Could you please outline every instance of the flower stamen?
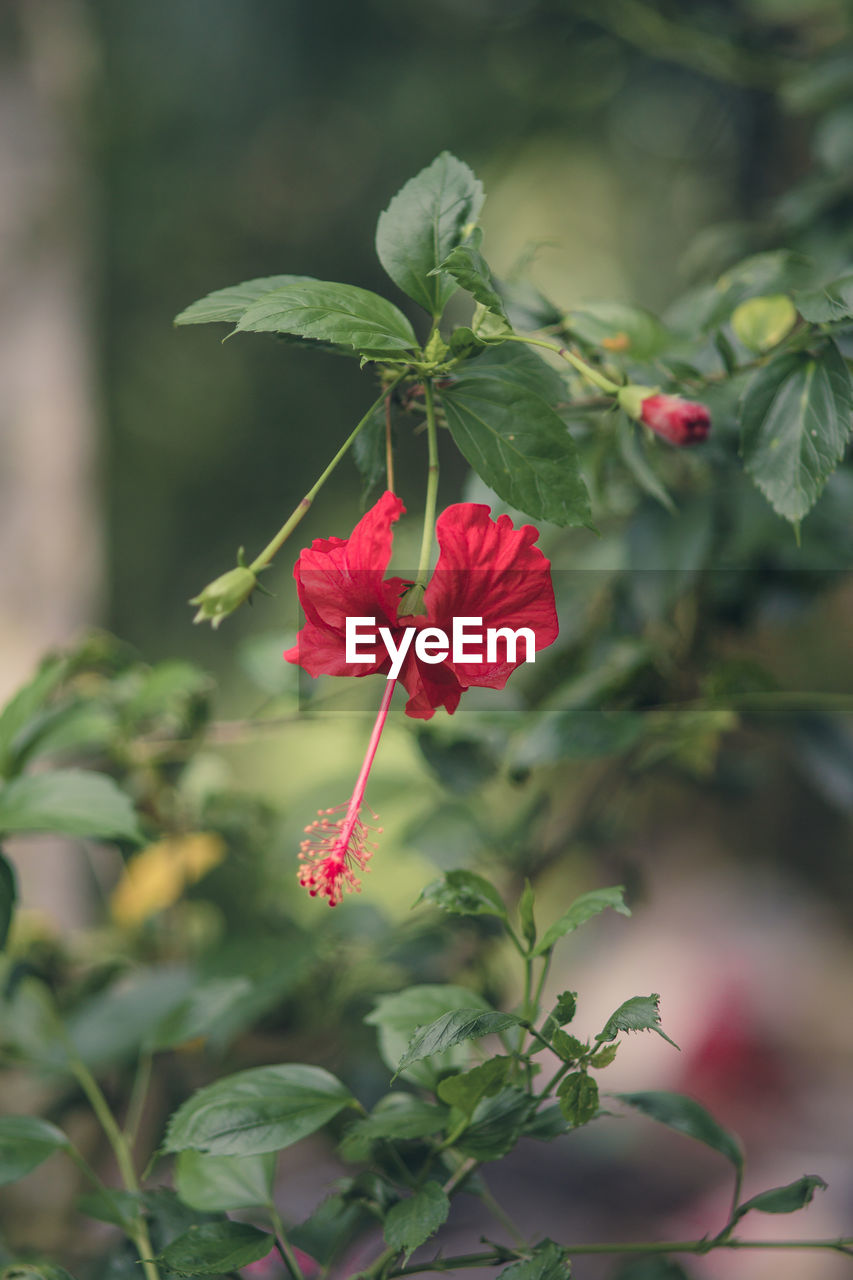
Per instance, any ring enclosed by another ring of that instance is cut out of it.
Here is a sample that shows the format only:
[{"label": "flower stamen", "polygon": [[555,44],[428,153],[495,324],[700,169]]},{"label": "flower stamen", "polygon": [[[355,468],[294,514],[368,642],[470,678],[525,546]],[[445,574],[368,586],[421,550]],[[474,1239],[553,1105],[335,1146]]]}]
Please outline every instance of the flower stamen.
[{"label": "flower stamen", "polygon": [[376,848],[376,842],[369,838],[371,832],[381,833],[382,828],[362,821],[360,816],[367,782],[391,702],[396,681],[388,680],[363,763],[349,804],[318,811],[318,817],[304,829],[306,837],[300,844],[298,880],[301,886],[308,889],[310,896],[326,897],[332,908],[342,901],[344,888],[349,892],[360,892],[361,884],[358,874],[369,871],[368,863]]}]

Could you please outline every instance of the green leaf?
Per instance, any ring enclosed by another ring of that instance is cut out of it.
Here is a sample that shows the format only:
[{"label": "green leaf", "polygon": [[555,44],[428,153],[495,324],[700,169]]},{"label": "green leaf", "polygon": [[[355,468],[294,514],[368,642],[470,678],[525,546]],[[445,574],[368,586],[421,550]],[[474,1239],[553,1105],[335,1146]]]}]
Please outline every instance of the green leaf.
[{"label": "green leaf", "polygon": [[617,1041],[612,1043],[607,1044],[590,1057],[589,1062],[590,1066],[597,1069],[603,1069],[612,1063],[617,1055],[619,1045]]},{"label": "green leaf", "polygon": [[514,1087],[506,1087],[493,1096],[483,1098],[476,1107],[469,1126],[455,1144],[457,1150],[466,1156],[473,1157],[479,1161],[488,1161],[502,1158],[513,1148],[524,1130],[536,1101],[524,1091]]},{"label": "green leaf", "polygon": [[291,1243],[306,1252],[323,1267],[328,1266],[343,1249],[366,1229],[375,1228],[375,1216],[359,1199],[347,1199],[337,1193],[325,1198],[309,1218],[292,1228],[290,1232]]},{"label": "green leaf", "polygon": [[529,388],[529,367],[520,372],[515,362],[482,364],[483,356],[464,364],[462,374],[440,392],[449,429],[459,449],[477,474],[504,500],[526,514],[561,526],[589,524],[591,517],[587,489],[581,474],[578,450],[562,419],[546,400]]},{"label": "green leaf", "polygon": [[488,880],[476,873],[463,869],[457,869],[445,873],[444,878],[433,882],[423,889],[415,905],[422,901],[430,903],[449,913],[468,916],[477,915],[492,915],[508,922],[506,908],[498,892]]},{"label": "green leaf", "polygon": [[623,1102],[662,1124],[707,1145],[724,1156],[738,1169],[743,1168],[743,1155],[739,1139],[734,1135],[720,1126],[701,1104],[686,1096],[666,1091],[650,1091],[614,1095]]},{"label": "green leaf", "polygon": [[147,1039],[164,1019],[187,999],[192,989],[193,975],[184,967],[163,965],[140,969],[114,982],[82,1004],[74,1013],[69,1022],[68,1033],[78,1055],[90,1066],[100,1067],[136,1056]]},{"label": "green leaf", "polygon": [[559,994],[551,1018],[561,1026],[570,1023],[574,1018],[577,1007],[577,993],[572,991],[566,991]]},{"label": "green leaf", "polygon": [[620,1031],[627,1032],[650,1030],[655,1032],[674,1047],[679,1048],[663,1031],[660,1026],[659,1001],[659,994],[653,993],[647,997],[636,996],[623,1003],[611,1016],[603,1029],[595,1038],[598,1043],[614,1040]]},{"label": "green leaf", "polygon": [[597,1082],[584,1071],[569,1073],[561,1082],[557,1090],[557,1094],[563,1115],[573,1127],[580,1127],[594,1118],[598,1111],[599,1103],[599,1094]]},{"label": "green leaf", "polygon": [[165,1151],[176,1152],[189,1148],[218,1155],[253,1155],[285,1148],[316,1131],[354,1101],[348,1090],[331,1073],[319,1068],[296,1063],[250,1069],[224,1078],[198,1091],[178,1109],[169,1122],[164,1147]]},{"label": "green leaf", "polygon": [[[222,1220],[218,1216],[201,1212],[185,1205],[172,1188],[161,1187],[142,1193],[141,1200],[148,1221],[153,1248],[159,1251],[183,1235],[192,1227]],[[135,1273],[138,1277],[138,1263]]]},{"label": "green leaf", "polygon": [[513,381],[542,399],[553,408],[557,409],[568,405],[569,399],[567,384],[560,372],[545,362],[533,348],[520,342],[506,342],[487,348],[465,365],[465,373],[488,378],[496,370],[498,378],[509,374]]},{"label": "green leaf", "polygon": [[751,1210],[774,1214],[784,1214],[794,1212],[804,1207],[812,1201],[816,1189],[827,1189],[827,1183],[818,1175],[804,1175],[795,1182],[760,1193],[738,1207],[734,1216],[734,1222],[738,1221]]},{"label": "green leaf", "polygon": [[84,1215],[119,1227],[126,1232],[132,1227],[140,1212],[140,1198],[136,1193],[108,1188],[101,1191],[90,1192],[79,1197],[76,1202],[76,1210]]},{"label": "green leaf", "polygon": [[519,900],[518,909],[522,934],[530,947],[536,942],[536,929],[534,913],[535,894],[530,880],[526,878],[524,890]]},{"label": "green leaf", "polygon": [[0,713],[0,775],[7,777],[16,771],[19,753],[27,741],[30,724],[44,707],[53,692],[67,673],[68,660],[48,658],[41,666],[36,675],[7,702]]},{"label": "green leaf", "polygon": [[395,1076],[413,1063],[438,1054],[464,1041],[481,1038],[487,1035],[496,1034],[511,1027],[520,1025],[520,1020],[516,1015],[474,1008],[464,1008],[445,1013],[428,1025],[419,1030],[411,1040],[396,1069]]},{"label": "green leaf", "polygon": [[[540,1033],[546,1040],[551,1040],[555,1033],[556,1029],[571,1022],[575,1015],[577,1008],[577,992],[565,991],[558,996],[556,1005],[542,1024]],[[532,1051],[536,1053],[542,1051],[538,1048]]]},{"label": "green leaf", "polygon": [[661,322],[649,311],[616,301],[588,302],[566,316],[564,322],[567,330],[589,345],[603,348],[614,356],[622,355],[641,361],[652,359],[671,344],[672,336]]},{"label": "green leaf", "polygon": [[433,1235],[449,1216],[450,1204],[448,1197],[439,1183],[430,1181],[410,1197],[399,1202],[390,1209],[385,1219],[384,1238],[390,1248],[404,1251],[407,1259],[411,1253]]},{"label": "green leaf", "polygon": [[[441,267],[448,274],[480,304],[492,313],[509,323],[501,297],[494,285],[490,267],[479,250],[482,236],[478,228],[467,241],[455,247],[444,261]],[[429,274],[438,274],[440,270],[436,269]]]},{"label": "green leaf", "polygon": [[647,458],[645,438],[637,432],[634,424],[623,412],[619,416],[617,436],[620,455],[640,490],[651,497],[670,513],[674,513],[676,509],[674,502]]},{"label": "green leaf", "polygon": [[497,1280],[565,1280],[572,1273],[568,1253],[563,1247],[547,1239],[537,1245],[531,1258],[513,1263],[498,1274]]},{"label": "green leaf", "polygon": [[14,868],[0,850],[0,950],[4,949],[7,941],[17,899],[17,883]]},{"label": "green leaf", "polygon": [[386,483],[386,413],[384,403],[375,409],[367,423],[356,438],[352,447],[353,458],[363,480],[362,503],[366,504],[374,492]]},{"label": "green leaf", "polygon": [[289,285],[267,294],[249,307],[238,322],[235,332],[279,332],[344,345],[369,354],[393,354],[417,348],[417,340],[409,321],[393,304],[375,293],[351,285],[320,281]]},{"label": "green leaf", "polygon": [[736,306],[731,318],[732,328],[737,338],[752,352],[764,353],[777,345],[790,331],[797,320],[797,312],[790,298],[783,293],[749,299]]},{"label": "green leaf", "polygon": [[109,839],[114,838],[142,843],[142,836],[131,800],[112,779],[102,774],[80,770],[69,769],[16,778],[0,790],[0,833],[55,832],[67,835]]},{"label": "green leaf", "polygon": [[530,1118],[523,1127],[523,1135],[539,1141],[552,1141],[556,1138],[562,1136],[569,1131],[569,1126],[558,1103],[544,1108]]},{"label": "green leaf", "polygon": [[751,256],[743,260],[721,275],[709,294],[709,304],[706,315],[700,326],[706,330],[717,327],[728,319],[738,304],[749,298],[791,292],[808,284],[813,269],[810,260],[802,255],[788,250],[774,250]]},{"label": "green leaf", "polygon": [[577,1061],[586,1055],[589,1050],[589,1046],[577,1038],[564,1032],[560,1028],[556,1028],[550,1038],[552,1049],[564,1062]]},{"label": "green leaf", "polygon": [[466,1072],[447,1077],[438,1084],[437,1093],[442,1101],[457,1108],[471,1117],[482,1098],[496,1095],[506,1082],[512,1060],[508,1057],[499,1055]]},{"label": "green leaf", "polygon": [[44,1162],[53,1152],[69,1147],[69,1141],[66,1135],[53,1125],[37,1117],[12,1115],[0,1117],[0,1186],[17,1181]]},{"label": "green leaf", "polygon": [[624,902],[624,886],[614,887],[590,891],[576,899],[562,916],[548,928],[532,953],[537,956],[547,953],[559,939],[571,933],[587,921],[606,909],[611,908],[621,914],[628,916],[631,912]]},{"label": "green leaf", "polygon": [[793,296],[797,309],[805,320],[811,323],[826,323],[853,317],[853,274],[846,274],[820,288],[796,291]]},{"label": "green leaf", "polygon": [[227,979],[213,979],[195,986],[187,997],[176,1007],[168,1011],[161,1021],[156,1025],[146,1042],[146,1048],[150,1051],[161,1051],[176,1047],[194,1039],[207,1036],[217,1028],[221,1019],[252,992],[252,983],[246,978]]},{"label": "green leaf", "polygon": [[560,325],[564,318],[563,312],[528,281],[513,278],[494,281],[502,298],[509,321],[516,330],[531,332]]},{"label": "green leaf", "polygon": [[313,277],[291,275],[276,275],[252,280],[214,291],[190,305],[175,317],[174,325],[184,325],[223,322],[237,324],[249,307],[266,294],[295,283],[313,283]]},{"label": "green leaf", "polygon": [[370,1156],[370,1147],[374,1142],[386,1139],[405,1140],[417,1139],[437,1133],[445,1127],[448,1115],[446,1109],[424,1101],[410,1094],[397,1092],[387,1095],[377,1103],[370,1116],[356,1122],[348,1128],[340,1145],[341,1154],[345,1159],[353,1161],[367,1161]]},{"label": "green leaf", "polygon": [[[377,999],[374,1010],[366,1016],[365,1022],[378,1028],[380,1054],[387,1066],[393,1071],[416,1030],[449,1010],[477,1008],[484,1011],[489,1009],[489,1004],[471,989],[452,985],[426,984],[405,989],[399,992],[381,996]],[[452,1047],[428,1063],[418,1063],[401,1073],[407,1079],[428,1088],[434,1088],[437,1077],[458,1068],[467,1066],[469,1054],[465,1045]]]},{"label": "green leaf", "polygon": [[835,343],[827,342],[817,356],[804,352],[780,356],[758,369],[745,389],[741,405],[741,453],[746,469],[778,514],[795,523],[807,514],[819,496],[829,476],[843,456],[849,438],[853,408],[853,390],[846,365]]},{"label": "green leaf", "polygon": [[426,168],[405,184],[379,218],[376,235],[376,251],[382,266],[398,287],[434,317],[439,317],[456,288],[456,281],[446,274],[431,275],[463,239],[470,225],[476,222],[484,199],[483,187],[469,167],[448,152],[443,152]]},{"label": "green leaf", "polygon": [[270,1201],[276,1165],[275,1152],[246,1156],[215,1156],[188,1149],[180,1152],[175,1163],[175,1185],[180,1198],[193,1208],[205,1211],[228,1211],[265,1205]]},{"label": "green leaf", "polygon": [[275,1245],[274,1237],[246,1223],[226,1220],[195,1225],[168,1245],[157,1259],[177,1276],[221,1275],[258,1261],[269,1253]]}]

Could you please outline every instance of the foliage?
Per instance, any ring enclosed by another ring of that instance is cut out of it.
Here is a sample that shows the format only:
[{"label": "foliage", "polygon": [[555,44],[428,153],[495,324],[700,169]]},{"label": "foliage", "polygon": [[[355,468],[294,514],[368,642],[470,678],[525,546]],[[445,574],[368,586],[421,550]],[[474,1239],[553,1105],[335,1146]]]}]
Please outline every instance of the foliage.
[{"label": "foliage", "polygon": [[[271,827],[262,805],[190,787],[186,775],[211,726],[211,681],[188,663],[147,665],[105,637],[47,662],[0,715],[0,836],[40,831],[114,842],[135,885],[136,915],[114,898],[115,957],[82,966],[72,955],[45,956],[18,939],[13,865],[0,859],[0,940],[11,945],[2,973],[0,1048],[5,1066],[24,1066],[87,1100],[114,1152],[123,1187],[103,1185],[64,1127],[35,1115],[0,1120],[0,1179],[14,1182],[54,1156],[73,1160],[94,1187],[80,1211],[120,1227],[148,1278],[229,1273],[278,1249],[294,1280],[315,1262],[324,1267],[372,1245],[369,1280],[393,1280],[424,1245],[423,1265],[451,1270],[439,1237],[460,1193],[475,1195],[505,1228],[509,1219],[490,1192],[482,1167],[511,1153],[522,1139],[572,1141],[575,1131],[607,1121],[599,1081],[627,1035],[649,1030],[678,1048],[662,1028],[658,994],[629,994],[598,1030],[576,1033],[584,998],[567,990],[547,1009],[542,996],[554,949],[576,931],[594,932],[604,911],[630,915],[623,886],[593,889],[574,899],[543,930],[535,880],[553,858],[545,819],[568,762],[608,761],[608,798],[622,780],[675,771],[708,784],[727,736],[775,711],[773,673],[724,661],[712,644],[727,621],[757,609],[752,582],[713,577],[711,563],[794,555],[749,483],[795,526],[813,510],[818,549],[842,556],[851,543],[838,518],[851,492],[848,472],[829,478],[844,456],[853,404],[846,352],[853,337],[848,272],[776,247],[733,263],[712,285],[693,290],[665,317],[611,302],[579,308],[531,295],[493,275],[477,224],[484,190],[467,165],[445,152],[402,188],[379,219],[375,247],[388,276],[424,313],[413,321],[396,303],[362,287],[295,276],[269,276],[211,294],[181,312],[177,324],[227,322],[235,333],[271,333],[361,360],[380,392],[304,500],[254,562],[229,571],[194,598],[214,626],[241,604],[351,446],[369,485],[387,468],[393,425],[426,425],[430,450],[424,547],[413,592],[426,582],[436,504],[438,428],[469,463],[493,504],[545,522],[555,549],[569,530],[599,526],[614,557],[591,608],[588,584],[566,585],[576,622],[524,687],[530,719],[497,712],[456,730],[423,731],[418,740],[428,769],[455,778],[453,802],[432,804],[431,818],[467,823],[460,860],[476,862],[476,838],[498,853],[489,877],[467,865],[450,868],[420,893],[421,943],[439,953],[446,937],[435,912],[475,937],[481,953],[500,946],[517,953],[523,997],[512,1009],[471,970],[456,981],[415,982],[420,956],[397,955],[393,981],[374,969],[346,1000],[346,946],[324,925],[308,931],[258,898],[252,902],[253,932],[193,947],[183,935],[197,886],[229,871],[220,846],[263,848]],[[732,1208],[717,1234],[661,1246],[642,1243],[628,1276],[684,1274],[667,1255],[737,1247],[736,1227],[747,1212],[795,1213],[825,1184],[815,1173],[741,1200],[745,1158],[740,1141],[693,1099],[667,1091],[618,1094],[617,1101],[723,1156],[734,1178]],[[372,1104],[326,1065],[292,1061],[211,1072],[211,1059],[290,1003],[308,1026],[361,1035],[360,1018],[377,1031],[385,1094]],[[352,1170],[306,1223],[284,1225],[273,1195],[276,1153],[322,1130]],[[157,1158],[173,1159],[175,1191],[145,1189],[133,1153],[152,1065],[203,1047],[208,1056],[159,1128]],[[713,401],[713,442],[688,457],[644,432],[642,404],[662,387]],[[512,1240],[462,1262],[500,1267],[507,1280],[556,1280],[569,1275],[573,1256],[608,1248],[532,1239],[510,1222]],[[495,778],[522,799],[508,815],[470,803]],[[254,887],[239,867],[217,895],[225,918]],[[132,1070],[134,1085],[120,1125],[105,1076]],[[469,324],[444,323],[445,306],[460,291],[470,295]],[[63,1275],[54,1264],[20,1261],[5,1277]],[[815,1242],[815,1247],[850,1252],[850,1239]],[[826,586],[819,572],[807,587],[810,601]],[[228,1215],[257,1213],[264,1229]]]}]

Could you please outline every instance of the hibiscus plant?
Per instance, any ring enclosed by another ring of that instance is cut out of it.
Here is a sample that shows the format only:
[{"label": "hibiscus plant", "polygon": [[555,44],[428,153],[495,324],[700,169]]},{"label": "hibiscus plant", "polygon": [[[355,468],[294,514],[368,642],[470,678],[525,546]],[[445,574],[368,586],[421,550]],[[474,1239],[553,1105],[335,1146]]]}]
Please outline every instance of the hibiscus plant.
[{"label": "hibiscus plant", "polygon": [[[362,964],[348,936],[321,932],[345,916],[382,837],[365,793],[388,718],[447,721],[469,689],[495,691],[496,709],[456,739],[417,725],[423,756],[461,795],[498,771],[496,738],[509,743],[508,779],[522,786],[538,764],[575,759],[593,707],[606,754],[639,770],[675,758],[702,773],[742,707],[767,690],[745,680],[694,687],[678,726],[655,698],[666,667],[646,642],[621,635],[629,593],[595,636],[601,667],[580,667],[567,682],[556,645],[560,629],[551,565],[568,527],[593,544],[627,511],[642,510],[647,546],[676,545],[657,607],[665,614],[709,550],[711,506],[744,499],[741,467],[777,513],[799,528],[844,453],[853,398],[844,350],[853,311],[799,259],[783,251],[763,253],[682,300],[667,320],[615,303],[565,309],[518,278],[496,279],[482,251],[482,185],[465,163],[445,152],[401,189],[378,220],[376,252],[391,281],[418,309],[414,321],[394,302],[357,286],[281,274],[216,291],[179,314],[178,325],[218,322],[359,359],[376,396],[279,532],[250,563],[245,557],[195,596],[196,619],[218,626],[246,600],[350,450],[370,495],[359,521],[300,550],[294,569],[303,627],[279,660],[316,678],[375,678],[377,716],[350,799],[308,821],[291,870],[312,898],[317,925],[262,926],[239,946],[204,945],[205,915],[180,912],[202,877],[222,875],[224,919],[246,891],[250,855],[269,844],[273,827],[263,805],[175,781],[211,730],[210,681],[187,663],[150,668],[105,636],[49,661],[0,715],[0,832],[47,831],[114,842],[128,862],[115,896],[109,962],[31,947],[20,930],[3,972],[2,1065],[31,1072],[46,1112],[0,1117],[0,1181],[10,1184],[61,1152],[88,1186],[77,1207],[120,1233],[104,1275],[157,1278],[232,1274],[275,1253],[292,1280],[354,1274],[374,1280],[483,1266],[510,1280],[560,1280],[584,1254],[609,1254],[646,1280],[686,1276],[678,1258],[763,1245],[737,1233],[745,1215],[793,1213],[826,1184],[816,1173],[746,1196],[742,1143],[694,1098],[665,1090],[602,1094],[599,1081],[627,1035],[647,1031],[678,1047],[662,1027],[658,994],[632,992],[598,1028],[571,989],[546,998],[553,953],[568,935],[604,926],[603,913],[630,915],[623,886],[592,888],[550,912],[529,878],[549,857],[538,815],[549,779],[529,795],[520,828],[512,813],[496,843],[511,851],[541,832],[540,859],[492,874],[459,864],[422,888],[417,914],[432,921],[439,958],[454,928],[469,928],[477,946],[517,958],[519,1001],[488,999],[471,971],[463,982],[438,959],[424,983],[418,952],[397,962],[409,982],[374,981],[366,1022],[378,1035],[383,1085],[377,1101],[315,1062],[274,1062],[245,1044],[251,1030],[291,999],[319,1041],[340,1014],[339,1035],[354,1033],[347,999],[317,1011],[316,991],[346,979],[329,939]],[[489,1189],[489,1168],[524,1140],[559,1142],[614,1111],[639,1114],[710,1148],[730,1171],[730,1209],[691,1239],[582,1242],[533,1237]],[[325,1129],[343,1166],[318,1208],[302,1222],[276,1200],[276,1153]],[[395,443],[409,425],[425,433],[423,492],[404,495],[424,512],[417,565],[391,574],[392,528],[407,513],[393,475]],[[495,1224],[478,1251],[448,1257],[440,1236],[461,1194],[477,1197]],[[440,502],[440,440],[460,452],[477,477],[468,501]],[[64,1122],[85,1100],[113,1153],[116,1175],[102,1170],[80,1125]],[[41,1257],[8,1257],[7,1280],[67,1280],[67,1270]],[[16,895],[11,863],[0,859],[0,933],[7,939]],[[762,1242],[853,1255],[853,1238]],[[215,1077],[191,1055],[201,1044],[240,1067]],[[513,719],[519,704],[497,698],[511,679],[543,716]],[[473,650],[452,645],[458,623],[480,623],[489,638]],[[733,586],[707,587],[702,609],[732,608]],[[681,651],[686,674],[699,651],[698,626]],[[64,767],[68,751],[97,768]]]}]

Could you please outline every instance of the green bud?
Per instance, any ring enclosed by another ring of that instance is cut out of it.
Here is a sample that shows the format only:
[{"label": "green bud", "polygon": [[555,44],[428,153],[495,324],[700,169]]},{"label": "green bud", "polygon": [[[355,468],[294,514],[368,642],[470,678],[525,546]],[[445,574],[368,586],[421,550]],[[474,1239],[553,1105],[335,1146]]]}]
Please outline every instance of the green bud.
[{"label": "green bud", "polygon": [[508,335],[512,334],[512,328],[507,321],[487,308],[483,304],[477,303],[471,325],[471,329],[477,338],[483,342],[503,342]]},{"label": "green bud", "polygon": [[425,587],[419,584],[412,584],[402,597],[398,609],[398,617],[415,616],[426,614],[424,599]]},{"label": "green bud", "polygon": [[441,362],[448,353],[449,349],[448,345],[442,339],[436,328],[431,335],[424,349],[424,354],[425,358],[429,363],[434,364]]},{"label": "green bud", "polygon": [[209,620],[215,630],[222,620],[237,609],[250,595],[258,584],[255,574],[247,567],[241,565],[225,573],[206,586],[197,596],[191,599],[188,603],[199,606],[193,621],[197,623]]},{"label": "green bud", "polygon": [[628,416],[636,420],[641,420],[643,401],[659,393],[659,387],[648,387],[635,384],[629,384],[619,388],[617,395],[618,402],[620,406]]}]

